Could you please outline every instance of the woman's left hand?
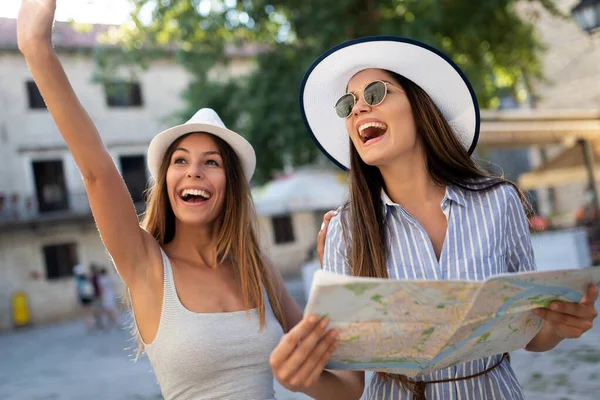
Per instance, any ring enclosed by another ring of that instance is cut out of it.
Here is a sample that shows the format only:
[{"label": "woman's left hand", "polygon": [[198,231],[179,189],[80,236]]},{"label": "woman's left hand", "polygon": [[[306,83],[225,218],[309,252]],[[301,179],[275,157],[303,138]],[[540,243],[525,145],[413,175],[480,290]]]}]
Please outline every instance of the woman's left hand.
[{"label": "woman's left hand", "polygon": [[270,355],[270,363],[275,377],[283,387],[294,392],[300,391],[304,392],[309,389],[315,384],[338,343],[337,336],[337,329],[326,330],[330,322],[325,318],[319,320],[314,314],[306,317],[287,333],[282,338],[279,344]]},{"label": "woman's left hand", "polygon": [[321,266],[323,269],[323,260],[325,244],[327,232],[327,229],[331,219],[338,214],[342,209],[341,205],[337,210],[332,210],[326,213],[323,218],[323,222],[317,236],[317,252],[318,256]]},{"label": "woman's left hand", "polygon": [[598,288],[594,285],[590,285],[585,295],[579,303],[558,302],[552,302],[548,308],[540,308],[533,311],[536,315],[540,316],[559,338],[578,338],[587,331],[592,328],[594,319],[599,315],[595,307],[595,303],[598,298]]}]

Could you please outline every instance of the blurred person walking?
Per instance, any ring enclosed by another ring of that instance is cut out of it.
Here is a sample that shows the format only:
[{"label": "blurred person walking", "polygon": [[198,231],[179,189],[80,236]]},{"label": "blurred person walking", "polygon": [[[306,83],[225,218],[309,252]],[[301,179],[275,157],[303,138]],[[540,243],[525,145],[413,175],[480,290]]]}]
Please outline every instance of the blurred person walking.
[{"label": "blurred person walking", "polygon": [[120,320],[117,294],[115,288],[115,284],[112,277],[108,272],[106,268],[100,268],[98,281],[100,289],[100,302],[102,311],[102,315],[106,318],[102,324],[106,330],[112,327],[120,327]]},{"label": "blurred person walking", "polygon": [[85,273],[82,265],[77,264],[73,269],[74,280],[77,294],[77,298],[82,310],[82,319],[87,333],[92,332],[96,324],[96,320],[92,306],[94,301],[94,288],[91,281]]}]

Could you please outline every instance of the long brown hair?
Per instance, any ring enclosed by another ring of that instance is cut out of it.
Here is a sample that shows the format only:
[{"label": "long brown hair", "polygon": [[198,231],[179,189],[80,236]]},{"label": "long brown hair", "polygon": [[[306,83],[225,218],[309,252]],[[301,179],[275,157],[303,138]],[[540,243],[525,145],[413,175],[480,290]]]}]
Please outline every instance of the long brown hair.
[{"label": "long brown hair", "polygon": [[[512,185],[516,189],[525,208],[529,212],[530,208],[524,195],[515,184],[501,177],[494,177],[479,166],[462,146],[454,134],[450,126],[437,107],[424,90],[408,79],[390,71],[386,71],[402,86],[410,103],[418,137],[423,144],[428,172],[432,180],[439,185],[453,185],[469,191],[488,191],[502,184]],[[387,228],[381,196],[384,180],[378,168],[364,163],[350,139],[351,166],[349,174],[349,199],[344,208],[349,210],[349,218],[342,224],[347,250],[350,255],[351,274],[355,276],[389,278],[387,266],[388,249],[386,242],[386,232]],[[379,374],[386,378],[392,378],[410,387],[409,380],[405,375]],[[353,239],[351,247],[349,238]]]},{"label": "long brown hair", "polygon": [[[226,178],[226,183],[223,210],[220,220],[220,228],[217,240],[217,262],[231,262],[235,265],[245,307],[249,310],[253,305],[258,310],[261,330],[265,325],[265,302],[262,290],[266,290],[273,313],[281,325],[285,329],[282,309],[280,301],[280,294],[275,288],[274,279],[262,256],[257,235],[257,219],[249,185],[245,175],[239,158],[230,145],[218,137],[208,134],[215,142],[222,156]],[[180,138],[171,145],[166,152],[154,184],[147,192],[147,206],[141,224],[158,242],[161,247],[172,241],[175,235],[175,216],[168,197],[166,181],[166,176],[172,155],[179,144],[188,134]]]}]

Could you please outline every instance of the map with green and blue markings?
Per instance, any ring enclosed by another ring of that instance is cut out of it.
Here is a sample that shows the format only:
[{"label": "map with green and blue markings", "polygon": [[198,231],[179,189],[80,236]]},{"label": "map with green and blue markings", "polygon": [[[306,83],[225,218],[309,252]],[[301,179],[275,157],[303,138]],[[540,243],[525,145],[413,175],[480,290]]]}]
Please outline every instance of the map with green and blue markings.
[{"label": "map with green and blue markings", "polygon": [[378,371],[407,375],[411,377],[472,360],[524,348],[541,328],[542,320],[531,311],[536,308],[546,307],[553,301],[580,302],[590,284],[600,285],[600,266],[581,269],[504,274],[495,276],[484,281],[450,281],[398,280],[352,277],[321,271],[315,273],[305,314],[315,314],[329,317],[330,327],[339,329],[341,342],[327,364],[327,368]]}]

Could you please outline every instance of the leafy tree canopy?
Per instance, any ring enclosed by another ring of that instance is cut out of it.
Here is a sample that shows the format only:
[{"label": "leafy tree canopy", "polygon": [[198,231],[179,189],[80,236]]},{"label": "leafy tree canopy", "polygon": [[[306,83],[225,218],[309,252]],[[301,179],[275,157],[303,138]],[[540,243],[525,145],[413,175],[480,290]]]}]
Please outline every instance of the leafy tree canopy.
[{"label": "leafy tree canopy", "polygon": [[[169,49],[194,77],[184,94],[187,106],[178,119],[185,119],[202,106],[215,108],[228,126],[244,135],[257,148],[258,160],[256,181],[265,181],[288,160],[296,165],[312,162],[319,153],[303,125],[298,104],[298,93],[301,80],[309,65],[322,53],[331,47],[349,39],[373,35],[398,35],[423,41],[443,51],[459,65],[471,81],[482,109],[498,107],[500,96],[510,94],[523,101],[523,86],[542,78],[540,56],[544,48],[538,39],[532,24],[524,20],[517,11],[517,0],[335,0],[130,0],[135,6],[130,23],[124,27],[117,38],[123,53],[101,53],[97,61],[106,74],[112,67],[126,63],[144,65],[157,54],[147,49]],[[228,61],[225,47],[250,45],[264,49],[255,56],[256,66],[249,75],[239,78],[215,81],[208,78],[208,69]],[[555,15],[560,15],[553,0],[521,0],[521,3],[535,3]]]}]

